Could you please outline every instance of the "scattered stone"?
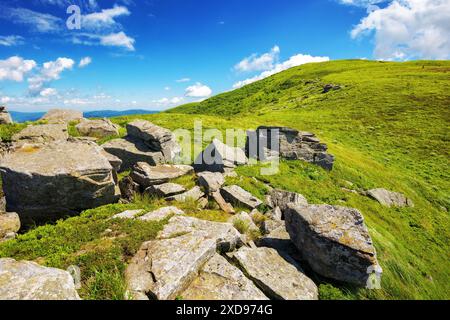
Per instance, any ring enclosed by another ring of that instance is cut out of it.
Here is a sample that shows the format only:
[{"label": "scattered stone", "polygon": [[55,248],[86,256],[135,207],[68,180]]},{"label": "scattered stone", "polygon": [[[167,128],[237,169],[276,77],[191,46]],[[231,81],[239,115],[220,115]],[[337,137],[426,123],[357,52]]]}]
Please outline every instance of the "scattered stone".
[{"label": "scattered stone", "polygon": [[198,186],[196,186],[184,193],[169,197],[165,198],[169,201],[185,202],[190,201],[197,201],[201,198],[205,196],[205,195]]},{"label": "scattered stone", "polygon": [[11,212],[7,213],[0,213],[0,239],[4,238],[7,234],[11,233],[15,233],[19,231],[21,226],[21,223],[18,214],[14,212]]},{"label": "scattered stone", "polygon": [[169,182],[169,180],[175,179],[188,174],[192,172],[193,168],[187,165],[160,165],[152,166],[147,163],[143,162],[139,162],[134,166],[132,171],[130,175],[134,181],[141,185],[143,188],[147,188],[153,185],[157,185]]},{"label": "scattered stone", "polygon": [[74,110],[60,109],[53,109],[49,111],[39,120],[43,120],[48,122],[49,123],[68,123],[74,121],[79,121],[83,120],[83,115],[81,111]]},{"label": "scattered stone", "polygon": [[212,192],[212,197],[223,211],[229,214],[235,214],[235,211],[233,207],[230,203],[226,202],[224,198],[222,196],[220,192],[221,191],[217,191],[213,193]]},{"label": "scattered stone", "polygon": [[305,197],[300,194],[293,192],[286,191],[277,189],[275,189],[270,192],[270,206],[274,208],[278,207],[283,211],[287,209],[287,205],[291,203],[297,205],[308,205],[308,203]]},{"label": "scattered stone", "polygon": [[119,186],[122,198],[129,201],[132,201],[135,195],[136,194],[140,192],[140,185],[133,181],[133,180],[130,176],[126,176],[119,182]]},{"label": "scattered stone", "polygon": [[146,221],[158,221],[163,220],[167,218],[172,215],[182,215],[185,213],[184,212],[176,207],[172,206],[167,207],[161,208],[152,212],[150,212],[140,217],[139,216],[139,220]]},{"label": "scattered stone", "polygon": [[145,143],[140,140],[130,137],[126,137],[122,139],[115,139],[108,142],[102,145],[105,151],[121,159],[123,163],[121,166],[120,171],[124,171],[130,169],[139,162],[147,163],[151,165],[155,165],[160,164],[166,162],[162,153],[158,151],[154,151],[148,147]]},{"label": "scattered stone", "polygon": [[16,145],[18,147],[24,146],[26,144],[30,144],[39,145],[48,143],[56,141],[66,141],[69,137],[67,127],[67,125],[63,124],[46,124],[44,125],[30,125],[12,137],[12,140]]},{"label": "scattered stone", "polygon": [[259,231],[259,229],[255,224],[249,214],[245,212],[242,212],[234,216],[230,219],[230,222],[234,225],[240,221],[247,225],[248,226],[248,230]]},{"label": "scattered stone", "polygon": [[182,186],[178,184],[172,183],[167,183],[159,185],[155,185],[148,187],[145,191],[145,193],[152,195],[156,195],[158,197],[168,197],[180,194],[186,191],[186,189]]},{"label": "scattered stone", "polygon": [[339,85],[330,84],[326,84],[323,88],[323,92],[321,93],[327,93],[332,90],[337,90],[341,89],[341,86]]},{"label": "scattered stone", "polygon": [[196,172],[208,171],[211,172],[223,172],[221,173],[232,171],[237,165],[241,165],[246,164],[248,160],[243,150],[239,148],[229,146],[217,139],[214,139],[210,145],[201,153],[197,157],[195,160],[194,165]]},{"label": "scattered stone", "polygon": [[146,144],[153,150],[157,151],[161,151],[164,156],[165,160],[168,162],[174,161],[176,156],[180,154],[181,148],[172,132],[169,130],[158,126],[148,121],[142,120],[137,120],[127,124],[127,129],[128,135],[136,138],[142,140]]},{"label": "scattered stone", "polygon": [[1,281],[0,292],[0,300],[80,300],[74,285],[74,280],[68,272],[63,270],[41,266],[36,263],[27,261],[18,261],[8,258],[4,258],[0,260],[0,277]]},{"label": "scattered stone", "polygon": [[286,228],[290,235],[291,240],[314,271],[326,277],[358,285],[365,286],[370,273],[368,270],[379,268],[376,256],[376,252],[361,213],[355,209],[336,206],[322,205],[297,206],[290,204],[285,212]]},{"label": "scattered stone", "polygon": [[367,191],[367,195],[373,199],[377,201],[384,206],[389,207],[414,207],[414,203],[409,199],[405,197],[402,193],[394,192],[385,189],[379,188],[378,189],[374,189]]},{"label": "scattered stone", "polygon": [[137,215],[141,214],[144,210],[142,209],[138,209],[140,210],[128,210],[118,214],[114,215],[111,219],[134,219]]},{"label": "scattered stone", "polygon": [[7,211],[17,212],[22,218],[38,220],[42,219],[46,220],[76,214],[84,210],[115,202],[118,200],[116,193],[111,164],[102,154],[101,148],[85,143],[56,142],[32,150],[23,148],[5,156],[0,163],[0,169],[7,206]]},{"label": "scattered stone", "polygon": [[198,182],[200,186],[204,187],[207,192],[211,194],[217,191],[222,187],[225,182],[225,177],[219,172],[210,172],[204,171],[206,172],[202,172],[198,173]]},{"label": "scattered stone", "polygon": [[11,115],[10,115],[5,106],[0,106],[0,125],[8,124],[12,124],[13,122]]},{"label": "scattered stone", "polygon": [[105,118],[106,119],[90,120],[84,119],[75,127],[81,135],[86,136],[98,138],[102,138],[110,136],[119,136],[119,126],[113,124],[110,120]]},{"label": "scattered stone", "polygon": [[272,299],[281,300],[318,300],[318,289],[314,282],[292,264],[288,262],[278,254],[276,250],[269,248],[262,248],[252,249],[245,247],[241,247],[237,252],[232,255],[240,266],[245,274],[263,291],[265,295]]},{"label": "scattered stone", "polygon": [[252,281],[247,278],[239,269],[232,265],[224,258],[216,253],[206,264],[201,270],[199,275],[181,295],[186,300],[267,300],[268,298],[254,285]]},{"label": "scattered stone", "polygon": [[250,209],[250,210],[254,209],[258,207],[263,203],[261,201],[245,190],[240,187],[236,185],[226,186],[221,189],[221,193],[225,200],[229,202],[234,205],[242,206]]}]

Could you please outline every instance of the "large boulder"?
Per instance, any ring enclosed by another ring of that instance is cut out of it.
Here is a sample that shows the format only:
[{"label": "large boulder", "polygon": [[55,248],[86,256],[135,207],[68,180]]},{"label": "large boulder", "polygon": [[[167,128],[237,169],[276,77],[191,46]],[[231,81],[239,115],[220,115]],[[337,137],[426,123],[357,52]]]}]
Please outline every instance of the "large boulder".
[{"label": "large boulder", "polygon": [[91,144],[67,142],[56,142],[37,148],[23,148],[5,156],[0,163],[0,170],[3,182],[3,189],[6,197],[7,211],[17,212],[24,219],[32,219],[37,220],[58,218],[77,213],[84,210],[115,202],[117,201],[113,177],[112,168],[107,158],[103,156],[101,148]]},{"label": "large boulder", "polygon": [[225,258],[216,253],[205,265],[201,270],[198,276],[181,295],[183,299],[188,300],[267,300],[268,298],[264,295],[262,291],[255,286],[252,281],[245,277],[241,270],[229,263]]},{"label": "large boulder", "polygon": [[0,300],[81,300],[75,288],[74,280],[70,274],[66,271],[58,269],[45,267],[41,266],[36,263],[27,261],[18,261],[8,258],[0,259]]},{"label": "large boulder", "polygon": [[192,166],[185,165],[170,165],[166,164],[160,165],[150,165],[144,162],[139,162],[134,166],[132,171],[130,175],[133,180],[139,184],[144,188],[147,188],[153,185],[157,185],[169,182],[169,180],[178,178],[185,175],[190,174],[193,170]]},{"label": "large boulder", "polygon": [[51,109],[40,119],[49,123],[68,123],[74,121],[81,121],[83,118],[83,114],[82,112],[77,110],[61,109]]},{"label": "large boulder", "polygon": [[177,142],[175,137],[171,131],[165,128],[160,127],[148,121],[142,120],[137,120],[127,124],[127,129],[128,135],[136,138],[142,140],[146,144],[153,150],[157,151],[161,151],[164,156],[166,161],[169,162],[174,161],[176,156],[180,154],[181,150],[180,146]]},{"label": "large boulder", "polygon": [[6,109],[6,107],[4,106],[0,106],[0,125],[7,124],[12,124],[13,122],[11,116]]},{"label": "large boulder", "polygon": [[389,191],[385,189],[380,188],[374,189],[367,191],[367,195],[377,201],[384,206],[389,207],[414,207],[414,204],[411,199],[409,199],[401,193]]},{"label": "large boulder", "polygon": [[197,172],[205,171],[214,172],[228,172],[233,170],[237,165],[241,165],[246,164],[248,160],[245,154],[244,150],[235,147],[231,147],[225,144],[218,139],[214,139],[210,145],[201,153],[197,157],[194,162],[194,167]]},{"label": "large boulder", "polygon": [[306,260],[314,271],[326,277],[361,286],[365,286],[372,270],[379,270],[375,249],[361,213],[357,209],[327,205],[315,205],[303,206],[290,204],[285,212],[286,228],[294,244],[300,252],[304,260]]},{"label": "large boulder", "polygon": [[102,145],[105,151],[117,157],[122,160],[120,171],[124,171],[130,169],[139,162],[144,162],[153,165],[164,163],[165,161],[163,154],[159,151],[154,151],[147,146],[143,141],[135,138],[130,137],[126,137],[122,139],[116,139],[109,141]]},{"label": "large boulder", "polygon": [[221,193],[224,199],[234,205],[241,206],[252,210],[260,206],[263,202],[254,196],[250,193],[240,187],[236,185],[232,185],[230,186],[226,186],[221,189]]},{"label": "large boulder", "polygon": [[272,299],[281,300],[318,300],[318,289],[314,282],[310,279],[300,270],[295,265],[295,261],[288,261],[275,250],[270,248],[254,248],[242,247],[237,252],[232,254],[233,257],[248,277],[253,280],[266,296]]},{"label": "large boulder", "polygon": [[224,252],[233,250],[239,242],[239,233],[230,224],[211,222],[177,215],[172,217],[156,239],[143,244],[140,249],[130,262],[126,270],[125,274],[129,295],[135,299],[152,299],[165,300],[174,299],[186,289],[195,278],[203,265],[214,256],[217,250]]},{"label": "large boulder", "polygon": [[12,139],[18,147],[22,146],[26,144],[38,145],[52,142],[57,141],[66,141],[69,137],[68,132],[67,125],[63,124],[46,124],[44,125],[31,125],[25,128],[21,131],[13,136]]},{"label": "large boulder", "polygon": [[76,128],[81,135],[86,136],[98,138],[102,138],[110,136],[115,136],[119,135],[119,127],[110,121],[111,120],[104,118],[106,119],[89,120],[85,119],[80,122],[76,127]]}]

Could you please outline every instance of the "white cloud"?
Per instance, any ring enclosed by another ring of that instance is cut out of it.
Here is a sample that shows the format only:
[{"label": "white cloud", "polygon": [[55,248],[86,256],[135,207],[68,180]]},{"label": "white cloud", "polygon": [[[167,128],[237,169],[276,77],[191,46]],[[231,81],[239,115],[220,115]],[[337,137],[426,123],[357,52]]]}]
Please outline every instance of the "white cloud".
[{"label": "white cloud", "polygon": [[28,79],[30,92],[33,94],[40,92],[45,84],[53,80],[58,80],[60,77],[60,75],[64,70],[71,69],[75,64],[74,60],[67,58],[59,58],[54,61],[45,62],[37,75],[33,76]]},{"label": "white cloud", "polygon": [[92,60],[92,58],[90,57],[85,57],[81,59],[79,63],[79,67],[81,68],[85,67],[90,64],[91,64]]},{"label": "white cloud", "polygon": [[72,99],[68,99],[63,101],[64,104],[67,105],[78,106],[82,106],[91,105],[95,103],[94,101],[91,101],[87,99],[81,98],[74,98]]},{"label": "white cloud", "polygon": [[212,90],[209,87],[198,82],[196,84],[191,86],[187,87],[185,91],[185,95],[188,97],[202,98],[210,96],[212,94]]},{"label": "white cloud", "polygon": [[0,36],[0,46],[7,46],[7,47],[20,45],[24,43],[24,38],[21,36],[12,35],[10,36]]},{"label": "white cloud", "polygon": [[7,96],[4,96],[0,97],[0,104],[6,104],[14,100],[13,99],[13,98]]},{"label": "white cloud", "polygon": [[293,56],[285,62],[279,63],[273,66],[273,68],[251,78],[238,82],[233,85],[233,88],[238,88],[263,79],[271,76],[275,74],[296,66],[302,65],[307,63],[322,62],[329,61],[329,57],[319,57],[321,56],[316,57],[309,55],[298,54]]},{"label": "white cloud", "polygon": [[57,90],[53,88],[46,88],[44,89],[40,92],[40,96],[45,97],[53,96],[57,94]]},{"label": "white cloud", "polygon": [[367,7],[388,1],[389,0],[339,0],[339,2],[346,5],[350,5],[362,7]]},{"label": "white cloud", "polygon": [[182,78],[177,80],[176,81],[176,82],[181,83],[188,82],[192,80],[189,78]]},{"label": "white cloud", "polygon": [[134,45],[135,39],[129,37],[122,31],[118,33],[115,33],[100,37],[100,42],[102,45],[109,46],[113,46],[122,47],[130,51],[134,51],[135,50]]},{"label": "white cloud", "polygon": [[261,55],[254,54],[244,59],[234,66],[235,71],[245,72],[260,71],[268,70],[273,68],[274,64],[277,60],[280,52],[280,48],[278,46],[274,46],[269,52]]},{"label": "white cloud", "polygon": [[29,72],[36,67],[36,62],[33,60],[25,60],[22,58],[17,56],[13,56],[5,60],[0,60],[0,80],[10,80],[14,81],[19,82],[23,81],[24,75]]},{"label": "white cloud", "polygon": [[361,36],[367,35],[374,31],[375,43],[375,47],[374,54],[377,59],[388,60],[427,59],[450,59],[450,0],[395,0],[383,9],[377,8],[373,10],[352,30],[351,35],[354,38]]},{"label": "white cloud", "polygon": [[163,89],[166,91],[170,91],[171,89],[171,87],[167,86]]},{"label": "white cloud", "polygon": [[50,14],[42,13],[31,10],[24,8],[4,8],[3,12],[0,17],[8,20],[14,23],[26,25],[30,26],[33,29],[31,30],[44,33],[60,31],[62,27],[62,19],[61,19]]},{"label": "white cloud", "polygon": [[82,27],[89,29],[100,29],[117,27],[117,23],[114,18],[121,16],[126,16],[131,15],[129,11],[126,7],[122,6],[115,6],[110,9],[104,9],[100,12],[96,12],[85,15],[82,18]]}]

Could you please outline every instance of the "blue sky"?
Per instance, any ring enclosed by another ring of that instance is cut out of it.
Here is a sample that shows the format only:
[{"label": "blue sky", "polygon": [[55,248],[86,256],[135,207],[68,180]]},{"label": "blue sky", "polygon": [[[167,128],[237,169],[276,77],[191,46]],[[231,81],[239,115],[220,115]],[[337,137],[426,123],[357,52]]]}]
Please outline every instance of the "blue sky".
[{"label": "blue sky", "polygon": [[[57,107],[86,110],[139,108],[160,110],[188,102],[201,100],[215,94],[233,89],[291,67],[305,63],[339,59],[358,58],[391,60],[430,59],[449,59],[450,0],[195,0],[119,0],[115,1],[97,0],[7,0],[0,3],[0,103],[7,105],[10,110],[34,111]],[[69,30],[65,22],[71,16],[65,12],[70,5],[77,5],[81,11],[81,29]]]}]

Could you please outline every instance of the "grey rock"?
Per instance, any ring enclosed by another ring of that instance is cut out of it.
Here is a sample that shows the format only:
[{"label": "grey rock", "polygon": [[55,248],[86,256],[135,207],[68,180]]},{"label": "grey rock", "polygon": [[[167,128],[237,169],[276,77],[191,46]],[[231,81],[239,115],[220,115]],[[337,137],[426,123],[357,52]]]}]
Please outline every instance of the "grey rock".
[{"label": "grey rock", "polygon": [[186,191],[186,189],[182,186],[178,184],[172,183],[164,183],[166,184],[157,185],[153,185],[149,187],[145,190],[145,193],[159,197],[169,197],[177,195],[182,193]]},{"label": "grey rock", "polygon": [[139,220],[146,221],[158,221],[163,220],[167,218],[172,215],[182,215],[185,213],[184,212],[176,207],[172,206],[167,207],[161,208],[151,212],[147,213],[139,218]]},{"label": "grey rock", "polygon": [[232,205],[225,200],[221,194],[220,191],[217,191],[212,193],[212,197],[223,211],[229,214],[235,214],[235,211]]},{"label": "grey rock", "polygon": [[234,205],[239,205],[250,209],[254,209],[260,206],[263,202],[255,197],[247,191],[236,185],[226,186],[221,189],[221,193],[225,200],[229,202]]},{"label": "grey rock", "polygon": [[312,280],[307,277],[303,272],[287,261],[274,249],[261,247],[260,248],[252,249],[245,247],[241,247],[233,256],[246,275],[256,283],[259,288],[263,291],[265,295],[272,299],[283,300],[318,300],[318,291],[317,287]]},{"label": "grey rock", "polygon": [[385,189],[379,188],[378,189],[374,189],[367,191],[367,195],[377,201],[381,204],[387,207],[414,207],[414,203],[409,199],[405,197],[402,193],[394,192]]},{"label": "grey rock", "polygon": [[169,197],[165,198],[169,201],[185,202],[190,201],[197,201],[206,195],[201,191],[200,187],[196,186],[184,193]]},{"label": "grey rock", "polygon": [[329,84],[325,84],[323,88],[323,92],[321,93],[327,93],[333,90],[335,91],[336,90],[340,90],[341,88],[341,86],[339,85]]},{"label": "grey rock", "polygon": [[197,172],[205,171],[214,172],[227,172],[233,169],[238,165],[246,164],[248,160],[243,150],[239,148],[229,146],[217,139],[214,139],[210,145],[201,153],[197,157],[194,162],[194,167]]},{"label": "grey rock", "polygon": [[67,127],[67,125],[63,124],[47,124],[43,125],[30,125],[12,137],[13,142],[19,147],[20,147],[26,144],[44,144],[56,141],[66,141],[69,137]]},{"label": "grey rock", "polygon": [[81,121],[83,118],[83,113],[80,111],[75,110],[59,109],[53,109],[49,111],[40,119],[46,121],[49,123],[68,123],[74,121]]},{"label": "grey rock", "polygon": [[111,217],[113,218],[110,219],[133,219],[144,211],[143,209],[139,209],[137,210],[128,210],[117,214]]},{"label": "grey rock", "polygon": [[63,270],[41,266],[33,262],[25,261],[18,261],[8,258],[0,259],[0,300],[80,300],[74,284],[74,280],[68,272]]},{"label": "grey rock", "polygon": [[278,207],[283,211],[287,209],[287,205],[293,203],[291,204],[300,205],[308,205],[308,203],[305,197],[300,194],[293,192],[286,191],[277,189],[275,189],[270,192],[270,206],[274,208]]},{"label": "grey rock", "polygon": [[102,138],[110,136],[119,136],[119,126],[113,124],[110,120],[105,118],[106,119],[90,120],[84,119],[75,127],[81,135],[86,136],[98,138]]},{"label": "grey rock", "polygon": [[258,231],[259,229],[255,224],[252,219],[250,215],[246,212],[242,212],[238,214],[237,214],[230,218],[230,222],[234,225],[236,223],[240,221],[246,224],[247,225],[249,230]]},{"label": "grey rock", "polygon": [[8,233],[15,233],[19,231],[20,230],[21,224],[20,219],[18,214],[14,212],[4,213],[5,212],[0,212],[0,239],[5,237]]},{"label": "grey rock", "polygon": [[222,187],[225,182],[225,177],[219,172],[210,172],[204,171],[206,172],[202,172],[198,173],[198,182],[200,186],[204,187],[207,192],[209,193],[213,193],[217,191]]},{"label": "grey rock", "polygon": [[169,180],[178,178],[182,176],[186,175],[192,172],[193,168],[191,166],[183,165],[160,165],[152,166],[147,163],[143,162],[139,162],[134,166],[132,171],[130,175],[134,181],[141,185],[143,188],[147,188],[153,185],[157,185],[169,182]]},{"label": "grey rock", "polygon": [[0,125],[7,124],[12,124],[13,122],[11,116],[4,106],[0,106]]},{"label": "grey rock", "polygon": [[115,139],[108,142],[102,145],[105,151],[114,155],[122,160],[122,165],[120,169],[122,171],[130,169],[139,162],[144,162],[153,165],[164,163],[165,159],[161,151],[154,151],[147,146],[144,142],[135,138],[130,137],[126,137],[122,139]]},{"label": "grey rock", "polygon": [[290,235],[291,240],[314,271],[326,277],[362,286],[366,285],[370,269],[379,268],[376,256],[376,252],[362,215],[358,210],[344,207],[325,205],[317,205],[301,206],[289,205],[287,210],[285,210],[286,228]]},{"label": "grey rock", "polygon": [[266,219],[262,222],[261,229],[262,230],[264,234],[269,234],[273,231],[279,228],[279,227],[283,227],[284,229],[284,222],[280,220],[278,220],[268,219],[270,218]]},{"label": "grey rock", "polygon": [[239,269],[232,265],[224,258],[216,253],[205,265],[198,276],[181,295],[186,300],[267,300],[268,298],[254,285],[252,281],[247,278]]},{"label": "grey rock", "polygon": [[136,194],[140,192],[140,185],[133,181],[133,179],[129,176],[125,177],[119,181],[119,188],[121,193],[121,197],[126,200],[131,201],[132,201],[135,195]]},{"label": "grey rock", "polygon": [[108,160],[103,156],[101,148],[85,143],[55,142],[38,148],[30,149],[20,149],[13,153],[6,155],[0,163],[0,168],[7,205],[7,211],[17,212],[24,219],[47,220],[77,213],[84,210],[115,202],[118,200],[116,193],[111,166]]}]

